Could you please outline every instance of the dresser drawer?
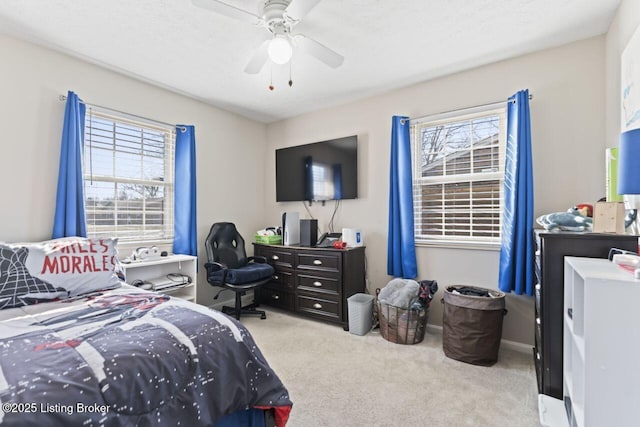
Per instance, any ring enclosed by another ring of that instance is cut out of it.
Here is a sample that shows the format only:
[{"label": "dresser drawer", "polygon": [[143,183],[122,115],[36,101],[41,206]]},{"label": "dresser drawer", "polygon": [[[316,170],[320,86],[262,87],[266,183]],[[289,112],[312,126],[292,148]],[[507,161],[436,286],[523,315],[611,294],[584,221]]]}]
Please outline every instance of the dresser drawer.
[{"label": "dresser drawer", "polygon": [[296,277],[296,283],[297,289],[321,293],[327,293],[335,295],[339,295],[339,280],[337,274],[333,275],[327,274],[326,276],[301,273],[298,273]]},{"label": "dresser drawer", "polygon": [[342,249],[276,245],[253,243],[255,255],[265,257],[275,270],[269,282],[256,290],[256,301],[267,306],[271,306],[294,312],[304,317],[346,327],[348,321],[347,304],[346,297],[365,291],[365,258],[364,247]]},{"label": "dresser drawer", "polygon": [[259,304],[264,304],[275,307],[289,310],[293,310],[294,306],[294,301],[293,294],[286,291],[280,288],[267,285],[256,290],[258,297]]},{"label": "dresser drawer", "polygon": [[276,270],[280,267],[291,268],[293,267],[294,257],[294,253],[291,251],[283,248],[275,247],[271,247],[267,248],[263,247],[259,247],[258,255],[263,256],[267,259],[267,262],[276,268]]},{"label": "dresser drawer", "polygon": [[283,287],[293,291],[294,287],[293,272],[291,269],[281,268],[277,268],[272,277],[272,279],[269,284],[275,287]]},{"label": "dresser drawer", "polygon": [[297,256],[297,265],[299,269],[309,269],[331,271],[339,271],[341,267],[341,255],[338,253],[299,253]]},{"label": "dresser drawer", "polygon": [[336,301],[309,295],[305,294],[298,294],[296,300],[296,311],[309,314],[328,319],[340,320],[340,304]]}]

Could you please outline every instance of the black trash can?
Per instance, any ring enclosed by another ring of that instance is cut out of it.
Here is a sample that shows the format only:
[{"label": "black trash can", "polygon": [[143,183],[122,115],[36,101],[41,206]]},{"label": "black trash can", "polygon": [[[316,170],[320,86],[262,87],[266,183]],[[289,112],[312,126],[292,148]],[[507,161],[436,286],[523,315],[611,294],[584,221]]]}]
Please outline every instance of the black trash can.
[{"label": "black trash can", "polygon": [[506,313],[505,304],[505,294],[500,291],[471,286],[454,285],[446,288],[443,300],[444,305],[443,316],[443,349],[446,356],[453,359],[476,365],[488,366],[492,365],[497,361],[502,333],[503,318]]}]

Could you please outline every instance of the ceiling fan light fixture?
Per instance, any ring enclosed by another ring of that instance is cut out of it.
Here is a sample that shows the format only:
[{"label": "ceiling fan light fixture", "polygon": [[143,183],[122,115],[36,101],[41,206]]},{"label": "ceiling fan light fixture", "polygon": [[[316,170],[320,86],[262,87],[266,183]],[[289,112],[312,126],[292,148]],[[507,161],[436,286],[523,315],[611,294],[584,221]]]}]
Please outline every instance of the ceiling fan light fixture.
[{"label": "ceiling fan light fixture", "polygon": [[287,38],[282,36],[275,36],[269,44],[268,49],[268,54],[270,59],[275,63],[280,65],[285,64],[291,59],[293,51],[291,44]]}]

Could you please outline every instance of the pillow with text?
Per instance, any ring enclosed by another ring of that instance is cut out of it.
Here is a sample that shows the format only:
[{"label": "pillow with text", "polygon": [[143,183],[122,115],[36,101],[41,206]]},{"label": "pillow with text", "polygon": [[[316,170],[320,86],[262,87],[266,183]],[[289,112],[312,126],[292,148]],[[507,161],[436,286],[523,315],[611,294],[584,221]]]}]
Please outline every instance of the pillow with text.
[{"label": "pillow with text", "polygon": [[39,301],[71,297],[101,290],[114,288],[120,285],[120,265],[117,254],[117,239],[97,239],[74,237],[69,237],[34,243],[0,243],[0,309],[32,304]]}]

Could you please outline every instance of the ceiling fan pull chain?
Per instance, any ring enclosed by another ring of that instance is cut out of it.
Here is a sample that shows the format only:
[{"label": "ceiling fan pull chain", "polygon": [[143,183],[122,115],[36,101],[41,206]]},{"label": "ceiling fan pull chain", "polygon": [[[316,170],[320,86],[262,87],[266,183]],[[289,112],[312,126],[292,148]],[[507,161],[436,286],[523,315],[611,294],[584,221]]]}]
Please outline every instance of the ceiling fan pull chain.
[{"label": "ceiling fan pull chain", "polygon": [[274,90],[273,79],[273,66],[274,65],[270,64],[270,81],[269,90],[272,91]]},{"label": "ceiling fan pull chain", "polygon": [[292,78],[292,64],[293,60],[292,58],[289,62],[289,82],[288,80],[289,87],[292,87],[293,83]]}]

